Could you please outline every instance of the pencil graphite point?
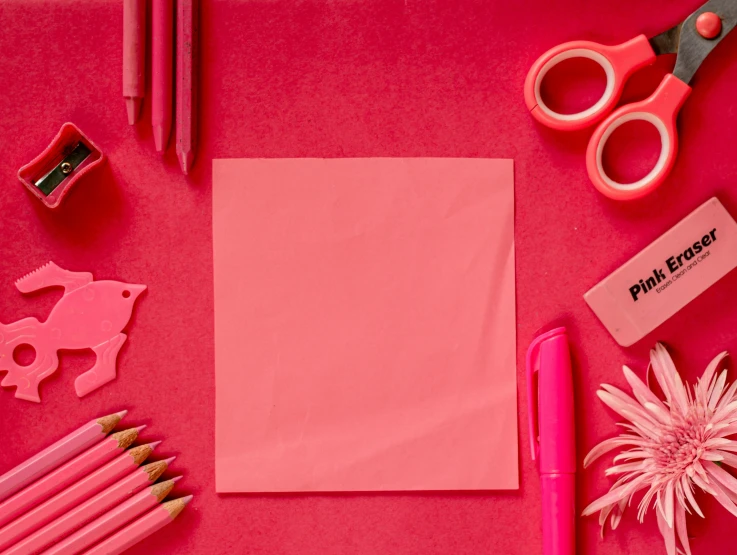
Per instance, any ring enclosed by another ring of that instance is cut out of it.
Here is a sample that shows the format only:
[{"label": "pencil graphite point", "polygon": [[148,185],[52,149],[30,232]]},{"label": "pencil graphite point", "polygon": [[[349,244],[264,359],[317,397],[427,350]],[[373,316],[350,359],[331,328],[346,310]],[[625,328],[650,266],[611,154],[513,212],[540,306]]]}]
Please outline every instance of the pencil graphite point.
[{"label": "pencil graphite point", "polygon": [[185,505],[189,504],[189,502],[193,499],[193,495],[190,495],[183,498],[182,499]]},{"label": "pencil graphite point", "polygon": [[148,426],[144,425],[142,425],[135,428],[137,431],[139,433]]},{"label": "pencil graphite point", "polygon": [[126,409],[116,413],[119,418],[121,419],[125,417],[128,413],[128,410]]},{"label": "pencil graphite point", "polygon": [[176,456],[172,456],[164,461],[168,465],[170,465],[176,458]]},{"label": "pencil graphite point", "polygon": [[176,482],[175,483],[179,481],[184,477],[182,476],[181,475],[171,479],[173,480],[170,481]]}]

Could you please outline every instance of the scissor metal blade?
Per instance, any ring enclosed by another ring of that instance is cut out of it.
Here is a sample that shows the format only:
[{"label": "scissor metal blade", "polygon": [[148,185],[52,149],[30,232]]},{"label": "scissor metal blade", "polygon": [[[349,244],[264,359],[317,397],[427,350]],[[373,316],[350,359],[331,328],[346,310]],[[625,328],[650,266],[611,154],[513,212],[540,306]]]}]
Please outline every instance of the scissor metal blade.
[{"label": "scissor metal blade", "polygon": [[677,52],[681,29],[683,23],[679,23],[679,24],[656,36],[648,40],[656,55],[671,54]]},{"label": "scissor metal blade", "polygon": [[[704,60],[729,32],[737,26],[737,0],[710,0],[689,16],[683,23],[678,31],[674,31],[678,26],[651,40],[651,44],[660,37],[672,32],[678,35],[677,42],[677,57],[673,74],[684,82],[689,83]],[[721,18],[721,31],[719,35],[712,39],[703,38],[696,30],[696,20],[703,12],[713,12]],[[660,39],[660,43],[663,47],[667,47],[666,39]],[[673,51],[668,49],[664,53]]]}]

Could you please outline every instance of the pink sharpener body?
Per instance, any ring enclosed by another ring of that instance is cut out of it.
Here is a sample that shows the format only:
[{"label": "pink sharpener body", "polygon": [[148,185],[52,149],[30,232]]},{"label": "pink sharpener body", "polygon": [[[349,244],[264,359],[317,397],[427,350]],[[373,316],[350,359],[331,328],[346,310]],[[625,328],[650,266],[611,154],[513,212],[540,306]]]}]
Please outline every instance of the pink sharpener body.
[{"label": "pink sharpener body", "polygon": [[[100,166],[104,159],[104,153],[73,123],[68,122],[63,124],[59,132],[46,149],[30,162],[22,167],[18,172],[19,179],[24,186],[45,205],[52,209],[57,208],[63,199],[77,182],[96,168]],[[73,156],[77,148],[83,148],[90,152],[83,159],[73,162],[66,168],[71,171],[63,171],[64,176],[59,178],[59,183],[50,191],[44,192],[38,184],[44,179],[49,177],[55,172],[61,172],[60,168],[68,157]]]}]

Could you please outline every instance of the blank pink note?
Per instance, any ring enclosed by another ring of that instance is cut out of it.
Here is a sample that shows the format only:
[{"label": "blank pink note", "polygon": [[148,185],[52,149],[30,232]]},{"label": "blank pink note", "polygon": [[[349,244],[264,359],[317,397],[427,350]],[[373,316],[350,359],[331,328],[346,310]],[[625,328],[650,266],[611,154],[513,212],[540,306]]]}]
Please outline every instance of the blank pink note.
[{"label": "blank pink note", "polygon": [[214,161],[213,201],[216,373],[216,486],[218,492],[259,492],[508,489],[518,488],[515,358],[514,207],[513,161],[484,159],[376,158],[368,159],[238,159]]}]

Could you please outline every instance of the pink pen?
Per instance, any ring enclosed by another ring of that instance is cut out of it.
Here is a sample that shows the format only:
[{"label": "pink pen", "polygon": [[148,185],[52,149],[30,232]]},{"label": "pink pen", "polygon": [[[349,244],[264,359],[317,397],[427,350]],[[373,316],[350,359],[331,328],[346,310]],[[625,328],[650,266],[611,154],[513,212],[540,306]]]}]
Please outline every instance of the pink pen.
[{"label": "pink pen", "polygon": [[[575,473],[576,469],[573,384],[569,346],[565,328],[561,327],[541,335],[532,342],[527,351],[527,366],[529,429],[533,461],[537,460],[541,477],[543,555],[575,555]],[[534,381],[537,372],[537,389]]]},{"label": "pink pen", "polygon": [[165,150],[171,132],[173,105],[173,69],[174,13],[173,0],[153,0],[152,5],[152,126],[156,151],[161,152]]}]

